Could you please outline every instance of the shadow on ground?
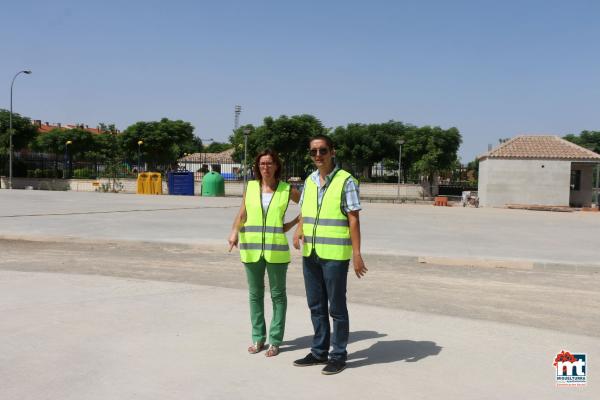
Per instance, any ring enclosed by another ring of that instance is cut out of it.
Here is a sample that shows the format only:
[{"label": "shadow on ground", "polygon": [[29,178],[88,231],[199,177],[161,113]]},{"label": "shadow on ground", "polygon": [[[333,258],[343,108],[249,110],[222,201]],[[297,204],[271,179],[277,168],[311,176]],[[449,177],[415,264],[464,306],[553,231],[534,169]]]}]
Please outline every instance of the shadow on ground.
[{"label": "shadow on ground", "polygon": [[[430,356],[437,356],[443,349],[434,342],[428,341],[396,340],[391,341],[379,341],[368,348],[355,352],[349,354],[347,366],[352,368],[365,366],[375,364],[381,364],[401,361],[410,362],[416,362]],[[310,335],[283,342],[281,346],[282,350],[289,351],[304,349],[309,350],[311,346],[313,336]],[[358,331],[350,333],[349,344],[363,340],[383,338],[388,334],[372,331]]]},{"label": "shadow on ground", "polygon": [[[281,346],[282,350],[291,351],[298,350],[303,348],[309,350],[312,343],[313,335],[300,337],[289,341],[284,341]],[[377,338],[381,338],[387,336],[386,334],[382,334],[375,331],[356,331],[350,333],[349,338],[349,344],[363,340],[373,339]]]},{"label": "shadow on ground", "polygon": [[348,361],[348,367],[353,368],[376,364],[381,364],[401,361],[410,362],[416,362],[430,356],[437,356],[443,349],[434,342],[428,341],[395,340],[393,341],[379,341],[367,349],[362,350],[349,354]]}]

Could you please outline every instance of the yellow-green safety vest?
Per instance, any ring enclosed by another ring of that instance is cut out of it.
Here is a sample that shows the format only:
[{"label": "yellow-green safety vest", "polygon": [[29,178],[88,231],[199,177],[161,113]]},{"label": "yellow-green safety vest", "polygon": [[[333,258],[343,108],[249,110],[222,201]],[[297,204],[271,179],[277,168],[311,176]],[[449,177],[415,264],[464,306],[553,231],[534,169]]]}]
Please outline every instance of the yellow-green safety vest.
[{"label": "yellow-green safety vest", "polygon": [[332,260],[349,260],[352,255],[352,249],[348,218],[342,207],[342,197],[345,184],[348,179],[355,179],[349,172],[340,169],[335,173],[326,189],[319,207],[318,202],[318,187],[309,176],[305,182],[303,200],[301,209],[303,224],[304,243],[303,248],[303,256],[308,257],[314,249],[320,258]]},{"label": "yellow-green safety vest", "polygon": [[268,263],[290,263],[290,258],[289,244],[283,230],[283,220],[288,206],[290,193],[290,184],[280,181],[265,213],[262,207],[262,191],[258,180],[248,181],[246,192],[245,203],[247,218],[240,230],[239,243],[241,261],[245,263],[253,263],[259,261],[262,255]]}]

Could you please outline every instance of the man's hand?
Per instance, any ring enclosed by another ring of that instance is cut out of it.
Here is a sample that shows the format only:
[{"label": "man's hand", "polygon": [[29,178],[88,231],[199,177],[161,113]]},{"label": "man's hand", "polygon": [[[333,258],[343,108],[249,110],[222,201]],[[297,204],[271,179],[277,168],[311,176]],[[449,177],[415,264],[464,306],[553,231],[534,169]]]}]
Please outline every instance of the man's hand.
[{"label": "man's hand", "polygon": [[368,270],[365,265],[363,260],[361,254],[356,254],[354,255],[353,256],[353,260],[354,270],[356,275],[359,279],[366,274]]},{"label": "man's hand", "polygon": [[301,247],[300,241],[302,241],[304,240],[304,236],[300,225],[296,230],[293,237],[293,244],[294,248],[298,249],[298,251]]},{"label": "man's hand", "polygon": [[235,231],[231,233],[229,239],[228,238],[229,248],[229,252],[231,252],[233,248],[233,247],[237,247],[238,243],[238,233],[239,232]]}]

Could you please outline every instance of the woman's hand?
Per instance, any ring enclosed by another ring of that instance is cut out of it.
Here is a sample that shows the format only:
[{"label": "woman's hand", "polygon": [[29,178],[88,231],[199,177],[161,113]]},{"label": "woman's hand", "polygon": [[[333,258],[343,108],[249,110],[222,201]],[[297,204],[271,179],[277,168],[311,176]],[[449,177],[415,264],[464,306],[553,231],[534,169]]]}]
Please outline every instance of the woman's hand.
[{"label": "woman's hand", "polygon": [[238,243],[238,234],[237,230],[236,230],[231,233],[228,240],[229,246],[229,252],[231,252],[233,248],[233,247],[237,247]]},{"label": "woman's hand", "polygon": [[302,228],[299,224],[299,226],[296,230],[293,237],[293,244],[294,248],[298,249],[298,251],[301,247],[300,243],[301,239],[303,242],[304,238],[303,231],[302,232]]}]

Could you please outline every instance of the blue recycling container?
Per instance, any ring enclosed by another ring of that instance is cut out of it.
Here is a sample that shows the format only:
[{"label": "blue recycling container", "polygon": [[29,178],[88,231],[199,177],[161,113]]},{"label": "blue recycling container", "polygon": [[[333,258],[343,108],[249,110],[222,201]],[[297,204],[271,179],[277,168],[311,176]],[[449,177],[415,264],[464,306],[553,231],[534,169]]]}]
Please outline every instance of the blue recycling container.
[{"label": "blue recycling container", "polygon": [[168,190],[170,195],[194,195],[194,179],[193,172],[189,172],[169,172],[167,177],[168,179]]}]

